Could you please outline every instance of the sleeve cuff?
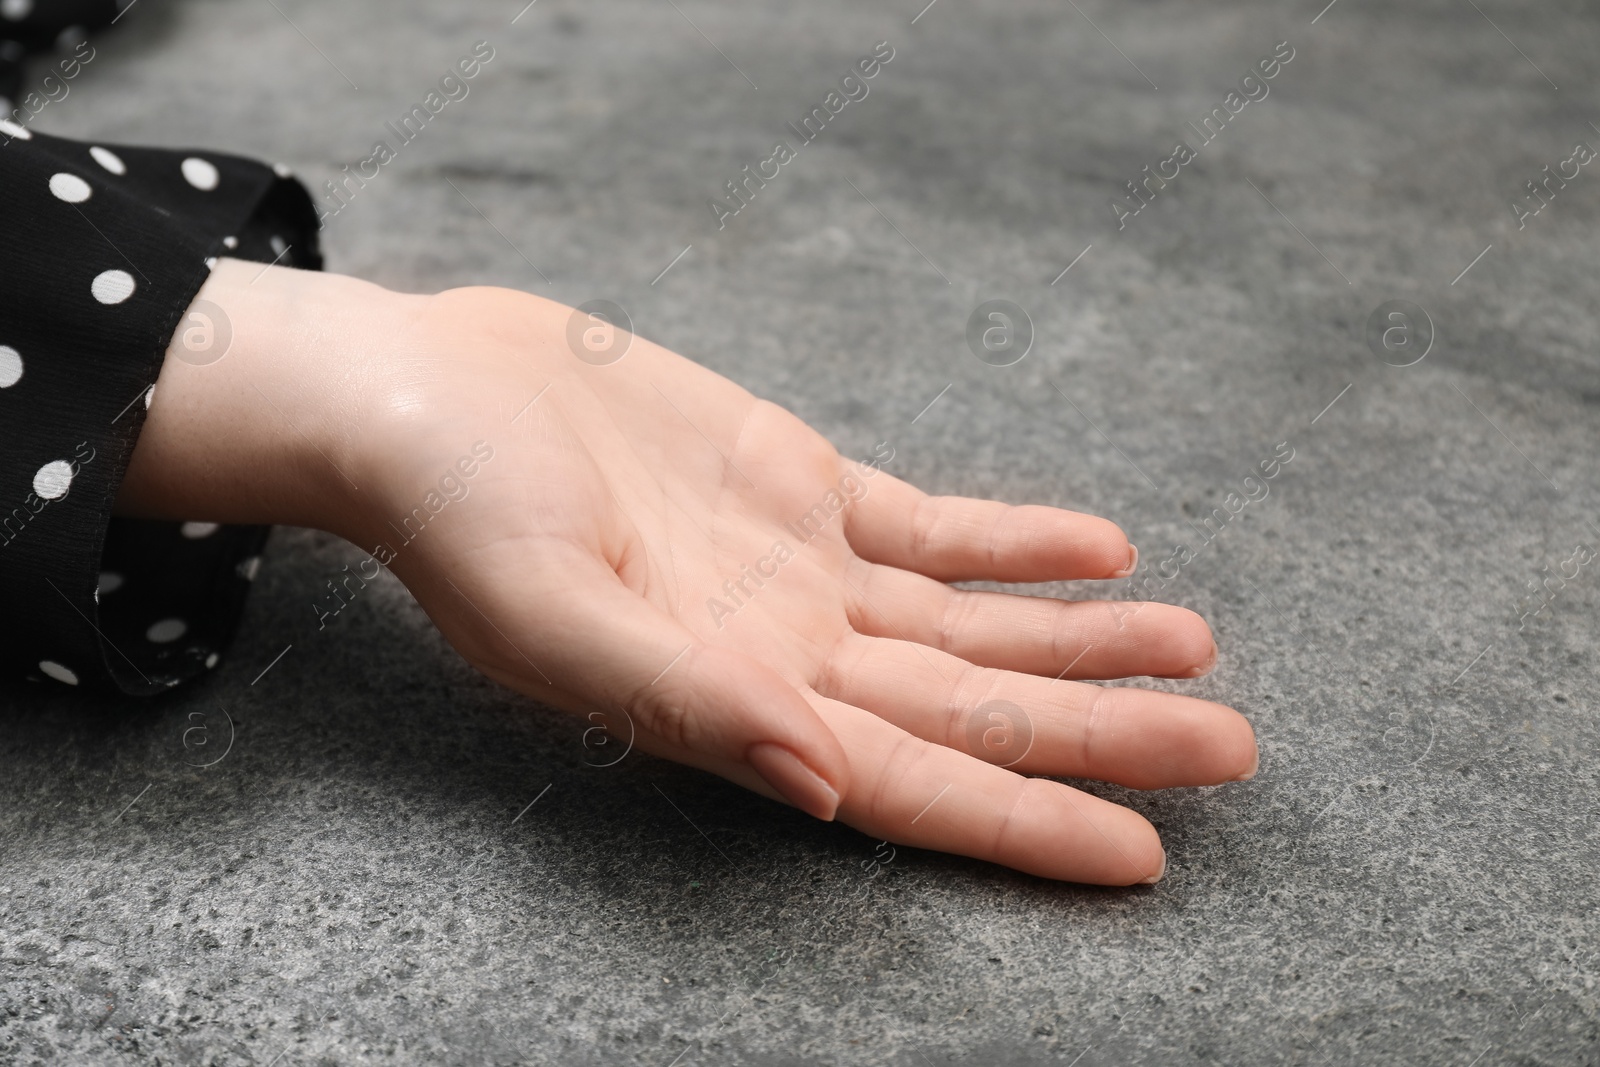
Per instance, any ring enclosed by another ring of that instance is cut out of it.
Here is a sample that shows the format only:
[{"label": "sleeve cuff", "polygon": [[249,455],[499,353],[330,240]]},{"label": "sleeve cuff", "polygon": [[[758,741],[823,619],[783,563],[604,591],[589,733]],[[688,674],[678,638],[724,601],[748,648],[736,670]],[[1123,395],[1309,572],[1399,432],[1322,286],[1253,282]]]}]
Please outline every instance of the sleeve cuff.
[{"label": "sleeve cuff", "polygon": [[7,191],[0,203],[7,253],[0,269],[0,361],[0,588],[0,667],[7,674],[131,695],[159,693],[215,666],[237,626],[269,528],[113,518],[111,512],[170,340],[219,255],[320,270],[316,217],[310,196],[284,169],[220,153],[89,144],[11,128],[0,156]]}]

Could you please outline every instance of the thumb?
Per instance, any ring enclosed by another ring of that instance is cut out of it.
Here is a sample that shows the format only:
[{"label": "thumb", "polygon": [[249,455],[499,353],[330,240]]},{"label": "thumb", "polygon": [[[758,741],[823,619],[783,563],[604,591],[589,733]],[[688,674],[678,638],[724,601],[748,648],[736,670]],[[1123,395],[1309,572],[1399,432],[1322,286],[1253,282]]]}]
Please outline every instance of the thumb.
[{"label": "thumb", "polygon": [[598,558],[574,559],[567,575],[570,594],[540,606],[541,630],[559,635],[558,686],[628,712],[638,726],[694,762],[693,756],[750,767],[789,803],[821,819],[832,820],[848,784],[848,763],[842,746],[808,701],[773,669],[743,653],[709,643],[622,583],[613,570]]}]

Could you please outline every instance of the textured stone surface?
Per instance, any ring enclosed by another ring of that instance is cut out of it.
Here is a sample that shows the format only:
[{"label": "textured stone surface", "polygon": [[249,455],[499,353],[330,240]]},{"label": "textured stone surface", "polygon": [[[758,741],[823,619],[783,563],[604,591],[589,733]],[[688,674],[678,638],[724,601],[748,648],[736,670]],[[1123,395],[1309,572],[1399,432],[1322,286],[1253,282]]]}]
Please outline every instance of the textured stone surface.
[{"label": "textured stone surface", "polygon": [[[497,49],[485,72],[327,226],[330,266],[404,288],[487,282],[624,305],[640,331],[791,407],[857,456],[888,439],[895,472],[931,489],[1067,505],[1115,517],[1156,565],[1281,441],[1295,449],[1285,473],[1155,595],[1203,611],[1223,647],[1216,674],[1175,688],[1235,704],[1254,720],[1264,749],[1261,775],[1249,785],[1125,796],[1163,830],[1172,866],[1159,888],[1079,889],[905,848],[874,868],[876,843],[663,762],[584,749],[583,726],[499,691],[460,663],[397,582],[376,585],[319,634],[311,604],[324,578],[361,553],[322,534],[279,530],[233,652],[205,685],[154,702],[104,707],[39,685],[4,695],[0,753],[0,1061],[23,1063],[1231,1064],[1600,1062],[1594,670],[1600,579],[1591,565],[1521,627],[1519,600],[1596,532],[1598,181],[1586,171],[1519,232],[1508,199],[1594,131],[1599,17],[1593,4],[1336,3],[1278,4],[1026,0],[920,3],[537,2],[429,4],[226,1],[135,7],[39,128],[111,140],[218,146],[285,162],[316,184],[355,160],[478,38]],[[879,39],[898,51],[870,88],[720,232],[706,200],[772,146]],[[1283,39],[1296,58],[1120,233],[1109,201]],[[990,297],[1024,306],[1038,338],[1015,367],[986,367],[965,348],[966,317]],[[1418,365],[1384,366],[1362,340],[1368,313],[1391,298],[1423,305],[1438,338]]]}]

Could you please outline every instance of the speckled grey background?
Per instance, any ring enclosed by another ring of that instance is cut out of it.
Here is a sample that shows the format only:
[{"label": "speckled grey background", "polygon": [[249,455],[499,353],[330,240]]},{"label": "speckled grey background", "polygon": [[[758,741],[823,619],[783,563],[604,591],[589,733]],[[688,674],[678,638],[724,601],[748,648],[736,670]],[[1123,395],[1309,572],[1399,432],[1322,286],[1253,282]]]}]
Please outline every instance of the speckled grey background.
[{"label": "speckled grey background", "polygon": [[[640,331],[793,408],[854,455],[891,441],[891,470],[930,489],[1067,505],[1115,517],[1156,564],[1281,441],[1296,453],[1282,475],[1158,595],[1204,612],[1223,648],[1214,676],[1173,687],[1237,705],[1259,730],[1263,770],[1249,785],[1124,796],[1163,830],[1172,865],[1158,888],[1113,891],[1057,885],[940,854],[885,850],[690,770],[583,746],[584,726],[500,691],[465,668],[392,579],[371,589],[319,633],[312,603],[324,579],[361,553],[319,533],[278,531],[236,646],[210,681],[160,701],[107,706],[38,686],[4,695],[0,757],[0,1062],[228,1064],[418,1063],[507,1064],[1570,1064],[1600,1062],[1595,654],[1600,571],[1589,565],[1522,626],[1526,585],[1596,544],[1598,173],[1588,168],[1519,232],[1508,201],[1581,140],[1599,144],[1600,7],[1576,0],[1334,4],[1101,0],[940,0],[911,25],[921,3],[540,0],[472,3],[145,2],[134,8],[39,128],[114,141],[215,146],[285,162],[315,185],[353,161],[478,38],[497,50],[485,72],[327,226],[330,267],[408,289],[485,282],[623,304]],[[880,39],[896,47],[894,61],[723,231],[706,205]],[[1109,200],[1284,39],[1296,58],[1120,233]],[[1437,334],[1424,361],[1402,369],[1379,363],[1362,338],[1369,313],[1392,298],[1422,305]],[[1015,367],[986,367],[963,342],[968,313],[991,297],[1026,308],[1037,340]]]}]

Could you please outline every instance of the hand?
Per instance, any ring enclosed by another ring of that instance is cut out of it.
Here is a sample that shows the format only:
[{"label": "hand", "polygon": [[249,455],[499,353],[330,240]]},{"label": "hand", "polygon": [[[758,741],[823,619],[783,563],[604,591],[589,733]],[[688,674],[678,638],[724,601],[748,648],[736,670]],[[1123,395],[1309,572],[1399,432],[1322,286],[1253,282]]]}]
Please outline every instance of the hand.
[{"label": "hand", "polygon": [[[979,857],[1048,877],[1112,885],[1155,881],[1166,865],[1157,833],[1139,814],[1031,773],[1098,779],[1144,788],[1221,783],[1253,775],[1257,752],[1248,722],[1224,706],[1175,695],[1085,684],[1077,679],[1147,675],[1190,678],[1209,670],[1217,652],[1206,624],[1186,609],[1157,604],[1128,607],[952,589],[953,580],[1024,582],[1124,577],[1137,558],[1120,529],[1104,520],[1056,509],[927,496],[885,472],[847,460],[797,418],[692,362],[636,337],[620,362],[594,367],[568,349],[569,308],[510,290],[476,288],[402,297],[350,279],[271,268],[254,286],[242,282],[261,268],[224,260],[200,295],[228,309],[242,350],[206,368],[168,359],[118,509],[192,519],[292,522],[329,529],[370,550],[404,582],[455,648],[488,676],[539,701],[574,712],[626,710],[642,749],[705,769],[824,818],[837,817],[876,838]],[[984,761],[988,711],[1009,708],[1032,742],[1009,769]],[[193,461],[197,425],[219,418],[239,432],[234,456]],[[260,471],[273,448],[273,485],[242,492],[237,471]]]}]

